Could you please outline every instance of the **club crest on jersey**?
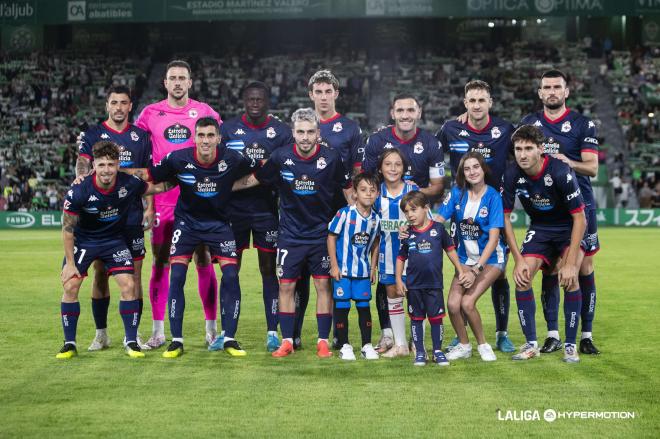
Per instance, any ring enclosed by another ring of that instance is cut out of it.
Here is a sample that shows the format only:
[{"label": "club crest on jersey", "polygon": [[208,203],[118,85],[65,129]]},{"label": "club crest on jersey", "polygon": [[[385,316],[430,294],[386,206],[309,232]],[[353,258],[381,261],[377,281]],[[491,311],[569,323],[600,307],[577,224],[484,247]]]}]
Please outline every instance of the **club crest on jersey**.
[{"label": "club crest on jersey", "polygon": [[135,131],[131,131],[130,136],[133,141],[136,142],[139,140],[139,137]]},{"label": "club crest on jersey", "polygon": [[108,139],[110,138],[108,134],[106,133],[102,133],[104,134],[101,134],[100,138],[104,139]]},{"label": "club crest on jersey", "polygon": [[125,187],[121,187],[118,192],[118,197],[121,198],[125,198],[128,193],[127,189]]},{"label": "club crest on jersey", "polygon": [[414,153],[419,154],[421,154],[424,150],[423,144],[420,142],[416,142],[413,148]]},{"label": "club crest on jersey", "polygon": [[332,131],[335,132],[341,132],[343,129],[342,123],[340,122],[336,122],[333,126]]},{"label": "club crest on jersey", "polygon": [[496,126],[491,129],[491,137],[494,139],[496,139],[500,137],[501,136],[501,132],[497,126]]},{"label": "club crest on jersey", "polygon": [[198,114],[197,110],[195,109],[190,109],[188,113],[189,117],[195,119],[193,118],[197,118]]},{"label": "club crest on jersey", "polygon": [[266,132],[266,137],[270,139],[275,138],[277,134],[273,127],[269,127]]},{"label": "club crest on jersey", "polygon": [[553,182],[553,181],[550,175],[548,174],[546,174],[544,178],[544,182],[545,186],[549,187],[552,186]]},{"label": "club crest on jersey", "polygon": [[437,236],[438,233],[437,232],[435,229],[431,229],[430,234],[430,236],[434,237]]},{"label": "club crest on jersey", "polygon": [[562,124],[561,128],[561,132],[566,133],[571,131],[571,125],[570,121],[566,121]]},{"label": "club crest on jersey", "polygon": [[321,170],[326,168],[327,164],[324,157],[320,157],[317,161],[317,169],[321,169]]},{"label": "club crest on jersey", "polygon": [[343,289],[340,287],[338,287],[336,291],[337,298],[338,297],[343,297],[344,293]]},{"label": "club crest on jersey", "polygon": [[479,214],[478,212],[480,218],[484,218],[488,216],[488,210],[486,206],[484,206],[479,210]]},{"label": "club crest on jersey", "polygon": [[385,149],[389,149],[394,148],[393,144],[391,142],[387,142],[384,146]]},{"label": "club crest on jersey", "polygon": [[459,132],[459,136],[464,137],[468,137],[469,135],[469,134],[466,130],[462,130]]},{"label": "club crest on jersey", "polygon": [[223,160],[221,160],[218,164],[218,170],[219,172],[223,172],[227,170],[228,166],[226,162]]},{"label": "club crest on jersey", "polygon": [[245,133],[245,131],[240,128],[238,128],[235,132],[234,134],[237,135],[244,135]]}]

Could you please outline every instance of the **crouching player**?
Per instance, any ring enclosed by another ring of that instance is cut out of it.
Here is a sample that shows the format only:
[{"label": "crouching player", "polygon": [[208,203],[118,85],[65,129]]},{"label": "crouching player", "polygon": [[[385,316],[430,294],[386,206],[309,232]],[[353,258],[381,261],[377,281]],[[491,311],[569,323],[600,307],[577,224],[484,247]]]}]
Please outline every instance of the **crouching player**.
[{"label": "crouching player", "polygon": [[[579,359],[575,345],[580,316],[582,297],[578,280],[578,271],[584,255],[581,250],[582,240],[586,227],[583,199],[573,170],[561,160],[542,154],[545,137],[539,129],[531,125],[522,125],[511,137],[517,166],[510,166],[505,172],[503,186],[503,204],[505,215],[505,235],[515,261],[514,278],[516,285],[516,299],[521,326],[527,342],[520,348],[520,352],[512,357],[513,360],[526,360],[540,355],[537,342],[535,319],[535,301],[531,284],[540,268],[560,267],[558,275],[560,285],[565,288],[564,306],[566,339],[564,357],[564,362],[577,363]],[[517,195],[531,222],[522,246],[518,251],[510,216]]]},{"label": "crouching player", "polygon": [[[414,366],[424,366],[427,358],[424,343],[423,327],[425,317],[430,321],[433,349],[433,361],[440,366],[450,365],[442,351],[443,326],[442,321],[445,314],[443,291],[442,254],[443,249],[456,269],[460,283],[468,289],[474,280],[468,276],[459,260],[453,243],[442,224],[431,220],[429,216],[430,204],[427,196],[417,190],[406,194],[402,199],[400,205],[405,214],[410,226],[408,238],[403,239],[397,259],[396,270],[397,291],[400,296],[407,296],[409,313],[411,320],[411,333],[416,351]],[[408,260],[407,276],[405,284],[402,278],[405,260]]]},{"label": "crouching player", "polygon": [[330,262],[330,275],[333,280],[333,296],[335,303],[335,325],[338,342],[341,347],[339,357],[343,360],[356,360],[353,348],[348,341],[348,317],[352,298],[357,309],[362,342],[361,356],[369,361],[380,358],[371,343],[372,325],[370,308],[371,290],[371,283],[376,281],[379,232],[379,217],[372,209],[378,195],[378,180],[370,174],[358,174],[353,179],[352,185],[357,204],[341,208],[330,223],[327,243]]},{"label": "crouching player", "polygon": [[72,185],[65,198],[63,209],[63,226],[62,230],[65,256],[61,276],[64,291],[61,304],[61,319],[65,337],[64,345],[55,358],[67,359],[77,355],[76,340],[77,319],[80,313],[78,293],[90,265],[97,259],[103,263],[107,272],[113,275],[120,289],[121,296],[119,307],[125,330],[125,350],[131,358],[145,357],[137,342],[139,305],[133,279],[133,260],[123,235],[129,211],[142,196],[163,192],[171,187],[168,183],[154,185],[118,171],[120,150],[116,144],[108,141],[99,141],[92,148],[94,173],[86,177],[78,184]]}]

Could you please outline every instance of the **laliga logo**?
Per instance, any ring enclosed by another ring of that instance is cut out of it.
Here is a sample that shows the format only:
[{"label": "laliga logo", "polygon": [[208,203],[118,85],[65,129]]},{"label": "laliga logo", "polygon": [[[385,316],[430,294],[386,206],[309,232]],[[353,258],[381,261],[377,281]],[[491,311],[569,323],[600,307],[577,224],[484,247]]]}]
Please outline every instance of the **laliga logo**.
[{"label": "laliga logo", "polygon": [[68,21],[82,21],[86,20],[86,1],[82,0],[83,1],[69,1],[67,7],[67,17]]}]

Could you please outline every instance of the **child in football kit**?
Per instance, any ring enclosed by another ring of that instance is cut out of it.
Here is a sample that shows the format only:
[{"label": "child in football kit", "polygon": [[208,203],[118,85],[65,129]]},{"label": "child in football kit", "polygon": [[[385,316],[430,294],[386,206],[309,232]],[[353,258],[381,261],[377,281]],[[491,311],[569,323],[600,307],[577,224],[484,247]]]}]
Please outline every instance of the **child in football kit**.
[{"label": "child in football kit", "polygon": [[[468,289],[474,280],[468,276],[460,262],[453,243],[442,224],[429,219],[430,204],[427,197],[419,191],[414,191],[404,195],[400,205],[409,223],[408,237],[402,240],[396,266],[397,291],[400,296],[407,296],[409,313],[411,320],[411,334],[416,350],[414,365],[424,366],[427,360],[424,344],[423,326],[425,317],[430,321],[433,349],[433,362],[440,366],[447,366],[449,363],[442,351],[443,326],[442,319],[446,315],[444,306],[442,269],[443,265],[442,251],[444,250],[457,271],[459,282]],[[404,263],[408,259],[407,275],[405,283],[402,278]]]},{"label": "child in football kit", "polygon": [[355,360],[356,358],[348,339],[348,318],[352,299],[356,304],[362,341],[361,356],[368,360],[379,359],[378,355],[371,343],[371,315],[370,311],[371,285],[376,280],[380,217],[372,208],[378,195],[378,181],[374,176],[367,174],[359,174],[354,177],[352,185],[357,204],[341,208],[330,223],[328,227],[329,232],[327,240],[328,252],[330,260],[330,274],[333,280],[333,297],[336,305],[334,319],[338,342],[341,347],[339,357],[343,360]]}]

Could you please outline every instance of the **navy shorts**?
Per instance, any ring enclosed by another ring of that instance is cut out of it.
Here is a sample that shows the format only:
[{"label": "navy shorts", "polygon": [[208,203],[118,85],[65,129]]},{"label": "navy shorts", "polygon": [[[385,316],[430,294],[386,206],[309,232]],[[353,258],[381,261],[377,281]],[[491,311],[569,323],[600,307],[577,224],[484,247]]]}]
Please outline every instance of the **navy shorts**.
[{"label": "navy shorts", "polygon": [[[396,276],[392,274],[379,273],[379,283],[383,284],[384,285],[396,285]],[[403,274],[402,279],[405,285],[406,280],[406,276],[404,275]]]},{"label": "navy shorts", "polygon": [[309,273],[316,279],[330,278],[329,273],[330,265],[326,242],[318,243],[304,244],[287,242],[285,239],[279,239],[277,247],[276,268],[277,275],[281,282],[296,282],[300,276],[304,266],[308,267]]},{"label": "navy shorts", "polygon": [[195,249],[200,244],[204,244],[208,246],[213,261],[224,261],[232,263],[237,263],[237,257],[236,242],[232,231],[229,225],[225,224],[213,231],[208,232],[189,229],[187,226],[180,221],[175,221],[174,229],[170,249],[170,259],[177,257],[191,259]]},{"label": "navy shorts", "polygon": [[[106,272],[110,274],[121,274],[125,273],[130,274],[134,273],[133,259],[131,253],[126,244],[123,240],[114,240],[100,244],[96,242],[76,242],[74,246],[74,259],[76,267],[82,277],[87,276],[87,271],[90,265],[97,259],[101,261],[104,265]],[[66,260],[65,258],[61,266],[64,267]]]},{"label": "navy shorts", "polygon": [[355,301],[369,301],[371,298],[371,283],[369,278],[354,278],[342,277],[339,281],[333,280],[333,299],[336,301],[350,301],[351,299]]},{"label": "navy shorts", "polygon": [[413,289],[409,288],[407,293],[408,307],[408,312],[411,320],[423,320],[427,317],[430,319],[436,319],[445,317],[446,313],[445,311],[443,291],[442,289]]},{"label": "navy shorts", "polygon": [[250,247],[250,234],[252,234],[253,247],[266,252],[275,253],[278,234],[279,222],[276,215],[269,215],[267,216],[257,217],[233,218],[231,222],[231,227],[235,237],[237,250],[240,252]]},{"label": "navy shorts", "polygon": [[144,259],[146,253],[144,237],[144,229],[140,226],[127,226],[124,230],[123,235],[126,243],[131,253],[133,260],[136,261]]},{"label": "navy shorts", "polygon": [[[525,257],[531,257],[543,260],[545,268],[553,266],[570,244],[571,232],[571,227],[554,229],[540,228],[536,228],[531,225],[525,236],[521,249],[521,254]],[[581,241],[581,247],[584,251],[584,241]]]},{"label": "navy shorts", "polygon": [[585,210],[587,226],[583,240],[583,247],[585,251],[585,255],[589,256],[593,255],[599,251],[600,249],[597,226],[597,212],[595,208],[589,208]]}]

